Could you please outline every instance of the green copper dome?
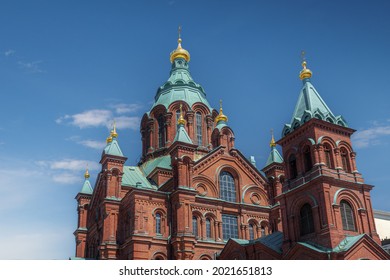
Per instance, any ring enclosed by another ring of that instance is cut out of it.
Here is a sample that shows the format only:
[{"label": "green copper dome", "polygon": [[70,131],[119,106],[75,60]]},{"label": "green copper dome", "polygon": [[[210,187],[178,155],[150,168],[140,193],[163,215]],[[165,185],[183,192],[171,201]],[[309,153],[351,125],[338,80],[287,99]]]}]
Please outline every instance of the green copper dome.
[{"label": "green copper dome", "polygon": [[211,113],[212,108],[206,98],[206,95],[202,86],[194,82],[188,69],[189,68],[188,63],[185,59],[179,57],[174,60],[172,64],[172,68],[170,72],[170,76],[165,84],[159,87],[155,96],[155,101],[151,109],[159,105],[163,105],[166,109],[174,102],[180,100],[185,102],[191,107],[196,103],[204,103],[209,109]]}]

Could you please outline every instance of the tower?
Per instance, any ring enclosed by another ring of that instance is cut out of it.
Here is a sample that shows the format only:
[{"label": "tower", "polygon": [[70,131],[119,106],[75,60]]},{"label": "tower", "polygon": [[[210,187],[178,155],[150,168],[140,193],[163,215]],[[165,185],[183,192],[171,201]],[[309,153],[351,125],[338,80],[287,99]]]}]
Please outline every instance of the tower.
[{"label": "tower", "polygon": [[[283,129],[282,137],[278,142],[282,147],[286,176],[281,193],[275,198],[279,202],[283,225],[283,252],[289,252],[287,258],[315,258],[303,250],[298,250],[299,246],[317,246],[331,251],[341,243],[349,241],[351,237],[367,236],[371,243],[379,243],[379,239],[375,229],[370,193],[373,186],[366,184],[357,169],[355,160],[356,154],[353,149],[350,137],[356,131],[348,127],[343,117],[334,115],[311,82],[312,73],[307,67],[307,63],[303,59],[302,68],[299,76],[303,83],[291,121]],[[332,258],[340,258],[338,254],[333,253]],[[367,256],[375,254],[371,252]]]},{"label": "tower", "polygon": [[89,180],[90,176],[87,168],[84,176],[85,180],[82,187],[80,191],[75,198],[77,201],[78,221],[78,225],[76,230],[74,233],[76,241],[76,256],[83,258],[85,258],[87,233],[87,220],[90,201],[92,196],[93,190]]}]

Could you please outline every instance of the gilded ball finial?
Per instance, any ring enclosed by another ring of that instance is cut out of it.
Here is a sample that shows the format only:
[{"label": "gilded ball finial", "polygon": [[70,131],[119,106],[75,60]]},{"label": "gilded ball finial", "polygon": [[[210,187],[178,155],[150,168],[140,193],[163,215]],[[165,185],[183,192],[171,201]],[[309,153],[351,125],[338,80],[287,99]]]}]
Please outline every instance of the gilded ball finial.
[{"label": "gilded ball finial", "polygon": [[271,129],[271,136],[270,147],[272,148],[276,147],[276,143],[274,137],[273,129]]},{"label": "gilded ball finial", "polygon": [[190,55],[188,51],[182,48],[181,43],[182,42],[181,35],[181,26],[179,26],[178,31],[178,44],[177,48],[173,51],[172,51],[170,55],[170,59],[171,63],[177,58],[182,58],[186,60],[188,63],[190,60]]},{"label": "gilded ball finial", "polygon": [[221,99],[220,102],[220,108],[218,116],[215,119],[215,123],[219,123],[217,122],[222,121],[227,122],[228,121],[228,117],[227,116],[223,114],[222,101]]},{"label": "gilded ball finial", "polygon": [[186,123],[186,122],[183,116],[182,105],[181,103],[180,106],[180,114],[179,118],[177,122],[178,125],[185,125]]},{"label": "gilded ball finial", "polygon": [[301,80],[307,79],[312,77],[312,73],[310,69],[307,68],[307,64],[305,56],[305,52],[303,50],[301,53],[302,62],[302,66],[303,68],[300,72],[299,76]]},{"label": "gilded ball finial", "polygon": [[85,180],[86,179],[90,178],[90,175],[88,171],[88,169],[87,167],[84,175]]}]

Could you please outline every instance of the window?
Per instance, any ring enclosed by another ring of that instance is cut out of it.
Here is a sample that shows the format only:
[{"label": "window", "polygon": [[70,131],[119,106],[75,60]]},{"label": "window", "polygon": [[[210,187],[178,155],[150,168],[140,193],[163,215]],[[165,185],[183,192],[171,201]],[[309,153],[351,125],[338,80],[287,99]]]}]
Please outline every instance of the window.
[{"label": "window", "polygon": [[331,154],[331,148],[328,144],[324,145],[325,161],[326,164],[328,168],[333,168]]},{"label": "window", "polygon": [[209,218],[207,218],[206,221],[206,238],[210,239],[211,237],[211,222]]},{"label": "window", "polygon": [[312,168],[312,164],[311,151],[309,146],[306,146],[303,151],[304,158],[305,172],[307,172],[311,170]]},{"label": "window", "polygon": [[300,213],[300,224],[301,236],[314,232],[314,224],[313,220],[312,211],[310,204],[306,204],[301,208]]},{"label": "window", "polygon": [[155,228],[156,234],[161,234],[161,214],[157,213],[156,216],[156,230]]},{"label": "window", "polygon": [[228,172],[224,171],[220,173],[220,198],[224,200],[232,202],[236,202],[236,192],[234,180],[233,176]]},{"label": "window", "polygon": [[222,217],[222,224],[223,238],[224,240],[228,240],[230,238],[238,238],[238,226],[237,217],[232,215],[223,214]]},{"label": "window", "polygon": [[158,118],[158,146],[159,148],[163,148],[165,145],[165,134],[164,119],[162,115],[161,114]]},{"label": "window", "polygon": [[249,240],[254,240],[254,228],[253,224],[249,224]]},{"label": "window", "polygon": [[348,153],[346,149],[344,148],[343,147],[340,151],[342,164],[342,167],[344,171],[349,172],[350,168],[349,170],[349,164]]},{"label": "window", "polygon": [[198,228],[197,217],[195,216],[192,217],[193,234],[197,239],[198,237]]},{"label": "window", "polygon": [[262,237],[266,235],[266,231],[264,226],[261,226],[261,235]]},{"label": "window", "polygon": [[342,219],[343,229],[346,230],[350,231],[354,231],[356,230],[355,228],[354,219],[353,210],[349,203],[343,200],[340,204],[340,210]]},{"label": "window", "polygon": [[295,179],[297,176],[297,170],[296,159],[295,155],[291,155],[289,158],[290,175],[290,179]]},{"label": "window", "polygon": [[196,115],[196,128],[197,144],[200,146],[202,146],[202,116],[200,112],[197,112]]}]

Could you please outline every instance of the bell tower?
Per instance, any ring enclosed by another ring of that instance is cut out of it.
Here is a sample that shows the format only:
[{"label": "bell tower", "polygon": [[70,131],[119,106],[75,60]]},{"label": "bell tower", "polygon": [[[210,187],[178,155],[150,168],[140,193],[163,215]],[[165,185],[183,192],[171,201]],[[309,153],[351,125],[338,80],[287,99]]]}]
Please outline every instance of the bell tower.
[{"label": "bell tower", "polygon": [[355,130],[348,127],[347,123],[343,117],[334,115],[317,91],[311,82],[312,72],[307,67],[307,60],[303,57],[302,68],[299,76],[303,83],[291,121],[284,127],[281,139],[277,142],[282,148],[286,179],[283,184],[281,194],[275,198],[280,204],[284,233],[283,252],[287,251],[298,242],[306,242],[328,248],[334,248],[347,237],[366,234],[379,243],[380,241],[375,229],[370,193],[373,186],[366,184],[362,176],[357,169],[355,159],[356,155],[350,139]]}]

